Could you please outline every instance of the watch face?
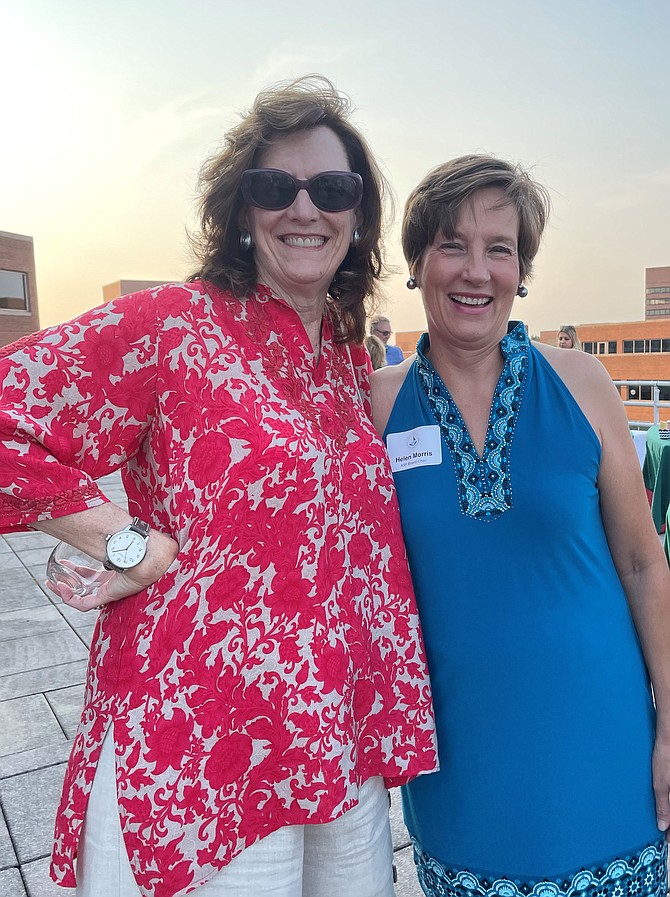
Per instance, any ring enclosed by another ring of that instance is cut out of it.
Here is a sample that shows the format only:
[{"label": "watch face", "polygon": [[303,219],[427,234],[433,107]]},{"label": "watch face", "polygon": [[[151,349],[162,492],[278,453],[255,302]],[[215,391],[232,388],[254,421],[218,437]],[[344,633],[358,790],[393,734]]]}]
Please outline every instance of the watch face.
[{"label": "watch face", "polygon": [[139,564],[146,554],[146,539],[136,532],[123,530],[110,536],[107,542],[107,556],[110,562],[120,568],[127,569]]}]

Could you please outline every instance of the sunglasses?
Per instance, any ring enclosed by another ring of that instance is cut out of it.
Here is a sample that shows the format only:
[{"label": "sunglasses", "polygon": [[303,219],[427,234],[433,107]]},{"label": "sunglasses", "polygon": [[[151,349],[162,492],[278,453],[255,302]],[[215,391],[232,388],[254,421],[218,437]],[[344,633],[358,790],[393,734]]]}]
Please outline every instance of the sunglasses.
[{"label": "sunglasses", "polygon": [[359,173],[351,172],[329,171],[320,173],[307,180],[298,179],[283,170],[266,168],[245,170],[241,180],[241,190],[243,198],[248,205],[267,210],[282,210],[292,205],[301,189],[305,189],[315,207],[325,212],[338,212],[350,210],[358,206],[363,195],[363,182]]}]

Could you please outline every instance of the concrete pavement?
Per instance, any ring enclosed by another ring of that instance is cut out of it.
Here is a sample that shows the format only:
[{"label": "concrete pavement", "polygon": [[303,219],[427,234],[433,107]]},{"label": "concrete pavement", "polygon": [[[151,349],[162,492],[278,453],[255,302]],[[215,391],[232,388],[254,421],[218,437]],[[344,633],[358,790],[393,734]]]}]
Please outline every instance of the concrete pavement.
[{"label": "concrete pavement", "polygon": [[[95,621],[92,612],[85,615],[64,605],[43,586],[46,561],[56,540],[44,534],[35,532],[0,536],[0,897],[67,897],[75,891],[56,886],[48,876],[53,824],[66,764],[81,709],[88,651]],[[396,867],[398,872],[397,897],[421,897],[422,893],[416,878],[409,839],[401,817],[399,794],[393,791],[391,814]],[[104,491],[114,501],[125,506],[125,497],[118,474],[100,480]]]}]

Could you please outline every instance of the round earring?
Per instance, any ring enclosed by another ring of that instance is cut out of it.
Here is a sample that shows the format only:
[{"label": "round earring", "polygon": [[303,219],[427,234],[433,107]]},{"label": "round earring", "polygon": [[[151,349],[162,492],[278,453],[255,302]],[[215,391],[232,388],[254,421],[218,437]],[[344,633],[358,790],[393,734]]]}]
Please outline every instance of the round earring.
[{"label": "round earring", "polygon": [[361,236],[360,232],[357,227],[353,232],[351,240],[351,246],[355,248],[360,244]]},{"label": "round earring", "polygon": [[528,290],[526,286],[522,284],[519,284],[516,295],[521,298],[525,298],[528,294]]},{"label": "round earring", "polygon": [[411,290],[415,290],[418,286],[415,275],[411,275],[408,279],[406,283],[406,287]]},{"label": "round earring", "polygon": [[253,241],[252,236],[249,230],[243,229],[240,234],[239,241],[241,249],[245,252],[250,251],[253,245]]}]

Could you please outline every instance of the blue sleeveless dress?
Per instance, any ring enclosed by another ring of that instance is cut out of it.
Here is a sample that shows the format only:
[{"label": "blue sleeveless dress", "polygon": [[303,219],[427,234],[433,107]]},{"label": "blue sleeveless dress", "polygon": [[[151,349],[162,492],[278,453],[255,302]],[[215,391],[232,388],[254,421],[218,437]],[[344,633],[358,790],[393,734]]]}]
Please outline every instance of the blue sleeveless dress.
[{"label": "blue sleeveless dress", "polygon": [[656,826],[651,779],[654,715],[647,673],[624,593],[613,564],[601,520],[597,482],[601,451],[597,436],[560,378],[529,342],[523,325],[512,322],[501,347],[505,360],[492,405],[485,450],[479,459],[454,401],[425,355],[428,335],[421,337],[416,358],[398,395],[385,432],[422,623],[434,696],[441,770],[420,777],[402,789],[405,820],[413,840],[419,877],[426,894],[454,897],[556,897],[663,897],[667,891],[666,845]]}]

